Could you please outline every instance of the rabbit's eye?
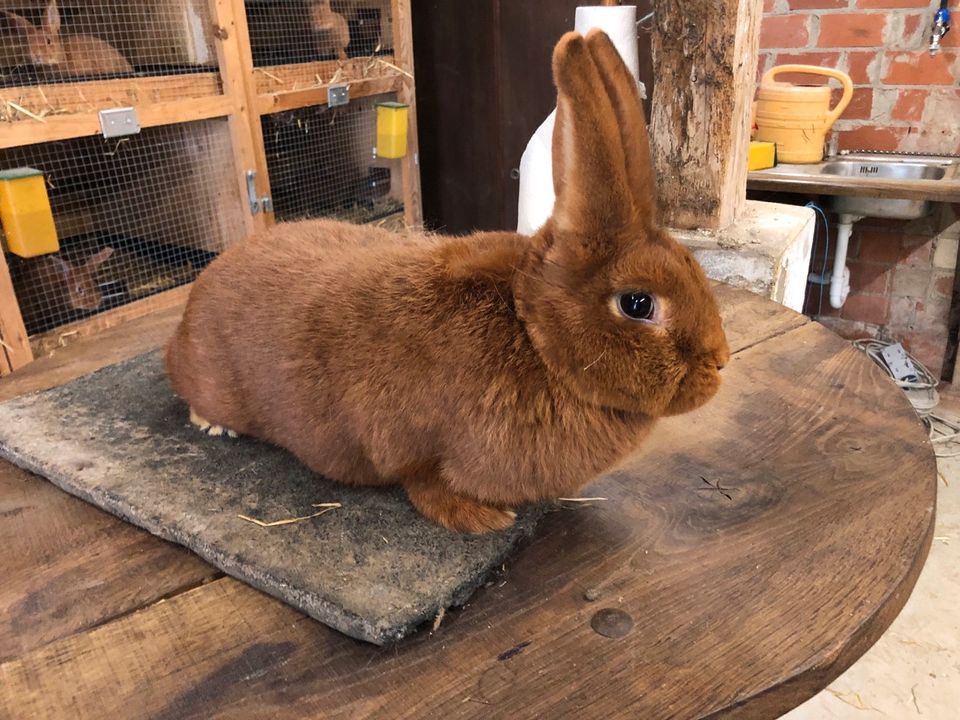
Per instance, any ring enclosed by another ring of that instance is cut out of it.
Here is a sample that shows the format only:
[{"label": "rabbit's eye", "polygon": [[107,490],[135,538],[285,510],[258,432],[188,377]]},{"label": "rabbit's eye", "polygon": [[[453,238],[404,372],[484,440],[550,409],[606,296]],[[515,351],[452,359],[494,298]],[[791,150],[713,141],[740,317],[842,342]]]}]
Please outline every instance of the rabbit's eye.
[{"label": "rabbit's eye", "polygon": [[52,45],[52,39],[47,37],[46,42],[48,45]]},{"label": "rabbit's eye", "polygon": [[633,320],[648,320],[652,319],[655,313],[656,306],[654,298],[650,293],[635,291],[622,293],[616,297],[617,306],[621,313],[626,317]]}]

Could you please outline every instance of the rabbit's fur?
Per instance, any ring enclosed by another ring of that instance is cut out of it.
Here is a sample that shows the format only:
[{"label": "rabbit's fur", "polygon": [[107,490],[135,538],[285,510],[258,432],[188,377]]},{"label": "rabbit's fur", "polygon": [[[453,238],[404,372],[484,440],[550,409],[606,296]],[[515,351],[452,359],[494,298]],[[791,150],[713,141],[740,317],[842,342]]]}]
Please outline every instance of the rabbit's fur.
[{"label": "rabbit's fur", "polygon": [[[480,532],[510,526],[516,504],[572,494],[637,447],[657,417],[692,410],[714,395],[728,351],[716,303],[702,271],[688,252],[658,225],[646,130],[635,82],[606,35],[594,31],[586,37],[567,33],[554,51],[554,72],[559,92],[554,148],[555,210],[549,222],[532,238],[512,233],[481,233],[461,238],[416,234],[400,236],[375,228],[321,220],[283,224],[228,249],[197,279],[180,326],[167,349],[167,367],[174,389],[205,420],[285,446],[319,474],[348,483],[374,485],[400,482],[420,512],[453,530]],[[637,288],[655,294],[658,310],[652,322],[630,320],[616,310],[615,294]]]},{"label": "rabbit's fur", "polygon": [[101,265],[113,254],[113,248],[107,247],[78,263],[72,262],[59,255],[52,254],[23,260],[18,263],[19,269],[14,278],[14,285],[24,323],[29,328],[42,326],[51,319],[59,321],[71,320],[80,312],[99,309],[103,299],[96,277]]},{"label": "rabbit's fur", "polygon": [[347,20],[340,14],[331,9],[330,0],[312,0],[309,5],[310,23],[311,27],[318,35],[318,51],[321,56],[335,55],[340,60],[347,60],[346,49],[350,42],[349,26]]},{"label": "rabbit's fur", "polygon": [[56,0],[50,0],[45,10],[41,27],[37,27],[24,18],[9,11],[0,11],[20,33],[26,48],[25,62],[33,65],[49,67],[68,76],[82,76],[133,72],[133,68],[123,55],[109,43],[91,35],[80,35],[60,36],[61,20]]}]

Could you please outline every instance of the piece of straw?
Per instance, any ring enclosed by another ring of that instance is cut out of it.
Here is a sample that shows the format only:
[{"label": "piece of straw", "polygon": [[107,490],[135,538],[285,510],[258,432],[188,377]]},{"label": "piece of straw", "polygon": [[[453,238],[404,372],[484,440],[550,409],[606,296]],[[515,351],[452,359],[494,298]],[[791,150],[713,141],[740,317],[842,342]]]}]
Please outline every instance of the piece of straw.
[{"label": "piece of straw", "polygon": [[242,514],[237,514],[239,518],[265,528],[281,526],[296,523],[315,518],[337,508],[341,507],[341,503],[323,503],[311,505],[313,507],[321,507],[325,509],[309,515],[272,521],[268,522]]}]

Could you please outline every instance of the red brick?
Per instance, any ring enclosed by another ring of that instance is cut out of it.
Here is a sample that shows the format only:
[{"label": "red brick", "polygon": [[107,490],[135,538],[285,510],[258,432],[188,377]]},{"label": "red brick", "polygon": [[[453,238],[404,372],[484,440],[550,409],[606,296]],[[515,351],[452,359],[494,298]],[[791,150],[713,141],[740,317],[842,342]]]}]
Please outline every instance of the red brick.
[{"label": "red brick", "polygon": [[935,377],[939,377],[942,370],[946,346],[946,333],[912,332],[904,335],[900,340],[908,351],[928,369]]},{"label": "red brick", "polygon": [[901,89],[898,93],[897,99],[891,111],[891,118],[895,120],[910,121],[915,122],[920,120],[922,116],[925,102],[930,92],[924,89]]},{"label": "red brick", "polygon": [[887,84],[902,85],[952,85],[956,79],[951,70],[957,57],[955,52],[942,52],[932,57],[924,50],[917,53],[906,53],[890,52],[886,53],[888,65],[882,81]]},{"label": "red brick", "polygon": [[916,317],[916,313],[917,299],[909,297],[893,297],[890,302],[890,310],[888,324],[892,329],[897,328],[905,330],[911,329]]},{"label": "red brick", "polygon": [[884,9],[926,8],[930,6],[929,0],[857,0],[856,7],[871,9],[879,8]]},{"label": "red brick", "polygon": [[896,297],[908,297],[918,301],[925,299],[930,284],[931,276],[929,269],[904,266],[899,266],[895,272],[891,294]]},{"label": "red brick", "polygon": [[858,13],[834,14],[821,16],[818,43],[819,47],[877,47],[883,45],[883,33],[886,23],[887,14],[883,13],[868,14]]},{"label": "red brick", "polygon": [[930,267],[931,244],[927,244],[915,247],[911,250],[903,250],[907,253],[902,259],[900,263],[902,265],[914,267]]},{"label": "red brick", "polygon": [[953,292],[954,278],[952,274],[948,274],[937,278],[934,282],[934,290],[941,295],[951,297]]},{"label": "red brick", "polygon": [[850,293],[841,311],[841,317],[850,320],[857,320],[868,323],[879,324],[885,324],[889,316],[889,300],[886,296],[872,295],[865,295]]},{"label": "red brick", "polygon": [[[775,65],[800,64],[836,68],[840,66],[840,53],[835,51],[815,52],[777,52]],[[829,77],[805,73],[783,73],[776,76],[776,80],[780,82],[787,82],[806,85],[824,85],[831,81]]]},{"label": "red brick", "polygon": [[[854,84],[869,84],[873,82],[873,78],[871,75],[869,65],[873,62],[878,59],[879,53],[876,51],[862,52],[864,51],[856,51],[848,53],[848,72]],[[877,71],[878,62],[874,65],[873,72],[874,76]]]},{"label": "red brick", "polygon": [[763,10],[764,14],[773,12],[774,8],[774,0],[764,0],[763,6]]},{"label": "red brick", "polygon": [[[856,119],[870,119],[872,115],[873,89],[869,88],[855,88],[852,98],[849,104],[840,117],[849,120]],[[831,106],[834,106],[839,100],[843,91],[839,88],[833,88],[831,95]]]},{"label": "red brick", "polygon": [[848,0],[788,0],[788,5],[790,10],[821,9],[829,9],[844,8],[848,6]]},{"label": "red brick", "polygon": [[770,16],[764,17],[761,24],[760,39],[760,47],[765,49],[776,48],[793,48],[806,46],[809,40],[808,23],[809,17],[802,15],[786,15],[782,16]]},{"label": "red brick", "polygon": [[847,263],[850,273],[850,286],[852,292],[885,294],[888,290],[892,273],[892,266],[879,264],[866,263],[858,261],[852,261]]},{"label": "red brick", "polygon": [[859,246],[859,253],[858,257],[861,261],[891,265],[898,264],[906,252],[901,248],[901,236],[894,233],[870,229],[869,226],[861,227],[855,225],[854,230]]},{"label": "red brick", "polygon": [[907,134],[907,128],[898,128],[865,126],[841,132],[839,136],[839,150],[869,150],[892,151],[897,150],[901,141]]}]

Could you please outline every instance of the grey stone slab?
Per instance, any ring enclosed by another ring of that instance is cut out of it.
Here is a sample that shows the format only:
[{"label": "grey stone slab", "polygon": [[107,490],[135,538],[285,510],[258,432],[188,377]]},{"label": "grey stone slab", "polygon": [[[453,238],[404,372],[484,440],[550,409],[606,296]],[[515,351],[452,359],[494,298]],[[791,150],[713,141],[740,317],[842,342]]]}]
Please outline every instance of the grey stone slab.
[{"label": "grey stone slab", "polygon": [[[173,395],[164,374],[159,353],[150,353],[102,370],[60,387],[0,404],[0,456],[45,477],[63,489],[161,537],[184,545],[220,569],[290,604],[318,620],[352,637],[378,644],[398,640],[447,607],[462,604],[521,539],[532,531],[541,510],[524,508],[513,530],[472,537],[447,531],[419,516],[400,489],[354,488],[329,481],[308,470],[286,451],[246,438],[208,438],[189,425],[187,406]],[[314,519],[274,528],[263,528],[239,518],[239,514],[270,520],[310,515],[313,503],[340,502],[343,506]]]}]

